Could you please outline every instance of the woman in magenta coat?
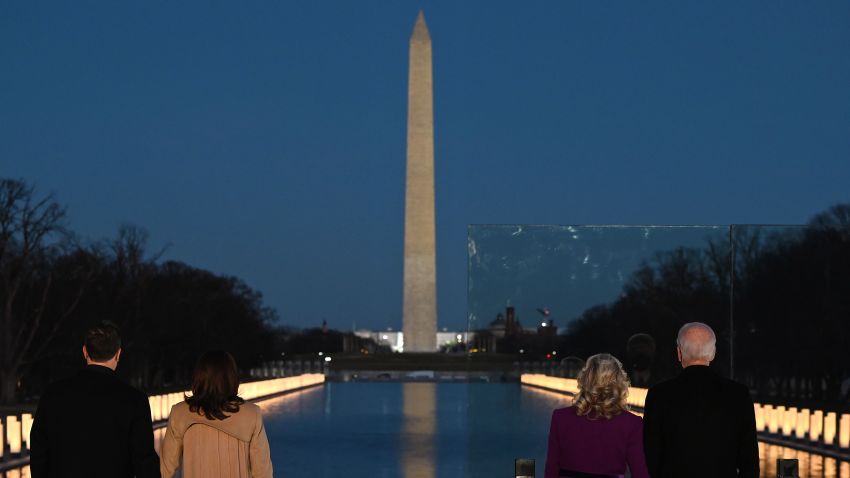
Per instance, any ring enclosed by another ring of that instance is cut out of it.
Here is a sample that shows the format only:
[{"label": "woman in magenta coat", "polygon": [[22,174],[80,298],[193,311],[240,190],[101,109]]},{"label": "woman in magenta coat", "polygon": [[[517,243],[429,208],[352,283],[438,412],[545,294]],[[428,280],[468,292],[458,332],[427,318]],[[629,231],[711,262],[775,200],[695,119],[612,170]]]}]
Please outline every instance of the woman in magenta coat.
[{"label": "woman in magenta coat", "polygon": [[629,382],[619,360],[608,354],[599,354],[590,357],[578,377],[579,392],[570,407],[555,410],[552,417],[548,443],[548,451],[545,469],[545,478],[614,478],[624,476],[628,465],[632,478],[649,478],[644,456],[642,419],[629,411],[626,401],[628,392]]}]

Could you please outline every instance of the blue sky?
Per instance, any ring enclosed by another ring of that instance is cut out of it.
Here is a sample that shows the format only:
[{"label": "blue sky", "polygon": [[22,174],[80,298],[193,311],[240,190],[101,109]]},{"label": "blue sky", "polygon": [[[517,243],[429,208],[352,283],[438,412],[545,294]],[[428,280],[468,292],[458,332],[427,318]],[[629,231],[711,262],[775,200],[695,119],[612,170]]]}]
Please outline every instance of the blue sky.
[{"label": "blue sky", "polygon": [[243,278],[279,310],[283,323],[308,327],[327,319],[332,327],[399,327],[401,311],[407,43],[418,8],[424,9],[433,40],[434,56],[439,325],[463,329],[466,316],[467,223],[652,224],[800,223],[834,203],[850,201],[850,5],[845,1],[801,2],[447,2],[372,1],[368,2],[11,2],[0,3],[0,175],[24,178],[68,205],[72,229],[91,239],[113,236],[119,224],[134,223],[150,231],[152,249],[170,242],[167,257]]}]

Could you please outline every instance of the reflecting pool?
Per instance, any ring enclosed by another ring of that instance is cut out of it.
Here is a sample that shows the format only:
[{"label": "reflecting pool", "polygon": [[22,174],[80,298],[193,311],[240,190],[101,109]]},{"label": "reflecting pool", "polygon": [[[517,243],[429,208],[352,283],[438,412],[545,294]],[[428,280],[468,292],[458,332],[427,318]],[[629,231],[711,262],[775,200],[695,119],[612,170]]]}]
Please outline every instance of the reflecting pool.
[{"label": "reflecting pool", "polygon": [[[570,397],[514,384],[458,383],[329,383],[325,386],[262,402],[277,476],[422,478],[511,476],[514,458],[534,458],[537,463],[537,477],[543,475],[548,427],[552,409],[569,405]],[[850,464],[774,445],[760,444],[762,477],[775,477],[776,458],[796,458],[800,460],[801,477],[850,477]]]},{"label": "reflecting pool", "polygon": [[282,476],[420,478],[509,476],[513,470],[513,460],[518,457],[536,458],[541,475],[551,410],[560,403],[563,397],[522,390],[518,384],[453,383],[330,383],[322,387],[262,402],[276,471]]},{"label": "reflecting pool", "polygon": [[[534,458],[537,463],[537,477],[542,476],[549,420],[553,409],[569,405],[570,398],[562,394],[521,386],[515,383],[501,384],[475,383],[355,383],[333,383],[258,402],[265,412],[265,424],[271,447],[276,476],[339,477],[436,478],[512,476],[514,458]],[[850,463],[770,444],[760,443],[762,478],[775,477],[776,458],[796,458],[800,460],[800,477],[850,478]],[[29,478],[27,467],[0,473],[0,478]],[[160,440],[164,429],[155,432]]]}]

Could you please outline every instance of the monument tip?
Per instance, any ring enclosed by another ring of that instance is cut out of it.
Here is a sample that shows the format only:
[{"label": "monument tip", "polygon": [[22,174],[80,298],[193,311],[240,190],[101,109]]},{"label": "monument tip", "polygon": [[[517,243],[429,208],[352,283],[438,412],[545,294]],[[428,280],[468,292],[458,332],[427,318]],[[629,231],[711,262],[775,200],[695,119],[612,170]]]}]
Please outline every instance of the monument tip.
[{"label": "monument tip", "polygon": [[420,9],[418,13],[417,17],[411,38],[411,40],[418,41],[430,41],[430,36],[425,19],[423,10]]}]

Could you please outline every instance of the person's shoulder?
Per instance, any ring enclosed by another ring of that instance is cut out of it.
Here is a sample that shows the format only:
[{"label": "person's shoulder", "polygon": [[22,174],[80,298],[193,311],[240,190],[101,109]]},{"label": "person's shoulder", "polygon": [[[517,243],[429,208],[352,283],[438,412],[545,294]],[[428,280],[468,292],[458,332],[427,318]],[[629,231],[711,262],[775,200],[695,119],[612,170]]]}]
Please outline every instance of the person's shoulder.
[{"label": "person's shoulder", "polygon": [[150,412],[150,403],[148,395],[144,392],[126,382],[125,380],[116,375],[100,377],[97,380],[102,380],[101,384],[104,388],[99,388],[110,397],[110,400],[114,401],[114,406],[126,409],[131,410],[135,413],[140,413],[144,410],[148,415]]},{"label": "person's shoulder", "polygon": [[141,391],[131,385],[115,371],[99,365],[89,365],[80,372],[73,380],[77,384],[109,391],[111,393],[117,393],[135,398],[141,395],[147,397]]},{"label": "person's shoulder", "polygon": [[248,441],[249,437],[264,427],[261,407],[251,402],[246,402],[239,405],[239,411],[231,415],[227,420],[233,420],[231,424],[238,428],[242,441]]},{"label": "person's shoulder", "polygon": [[188,403],[185,400],[180,402],[173,405],[172,406],[169,416],[181,415],[185,415],[191,413]]},{"label": "person's shoulder", "polygon": [[143,401],[148,404],[148,395],[142,391],[126,382],[117,376],[113,377],[112,385],[116,391],[118,391],[123,397],[129,401],[138,402]]},{"label": "person's shoulder", "polygon": [[169,426],[185,427],[194,422],[202,418],[202,415],[191,411],[188,403],[184,400],[172,406],[168,416]]},{"label": "person's shoulder", "polygon": [[80,371],[78,373],[58,379],[49,383],[41,394],[39,403],[45,403],[49,401],[65,402],[69,400],[76,400],[79,396],[84,395],[88,392],[86,384],[82,379]]},{"label": "person's shoulder", "polygon": [[624,410],[624,411],[613,417],[613,419],[619,422],[619,426],[624,427],[629,429],[642,426],[643,420],[641,417],[629,410]]},{"label": "person's shoulder", "polygon": [[724,384],[725,387],[731,389],[739,391],[749,390],[745,385],[732,379],[727,378],[718,376],[719,381]]},{"label": "person's shoulder", "polygon": [[679,377],[675,377],[660,382],[650,387],[647,392],[648,396],[663,396],[672,392],[679,387],[680,383]]},{"label": "person's shoulder", "polygon": [[262,417],[262,409],[257,404],[250,402],[246,401],[240,405],[239,413],[255,417]]},{"label": "person's shoulder", "polygon": [[569,406],[567,407],[560,408],[553,410],[552,416],[554,420],[567,420],[577,416],[576,410],[574,406]]},{"label": "person's shoulder", "polygon": [[630,410],[626,410],[618,416],[622,417],[621,419],[630,423],[636,424],[640,424],[643,420],[641,417]]},{"label": "person's shoulder", "polygon": [[67,377],[56,380],[48,384],[42,394],[42,397],[50,395],[50,396],[63,393],[63,392],[72,388],[76,385],[75,377]]},{"label": "person's shoulder", "polygon": [[723,377],[719,377],[719,381],[724,392],[731,396],[735,396],[741,398],[745,397],[747,400],[751,400],[750,392],[749,388],[745,385],[739,382]]},{"label": "person's shoulder", "polygon": [[39,397],[37,408],[37,410],[46,410],[51,407],[50,403],[53,402],[61,403],[65,401],[64,397],[70,395],[71,396],[75,395],[73,389],[73,382],[71,378],[64,378],[59,380],[49,383],[42,392]]}]

